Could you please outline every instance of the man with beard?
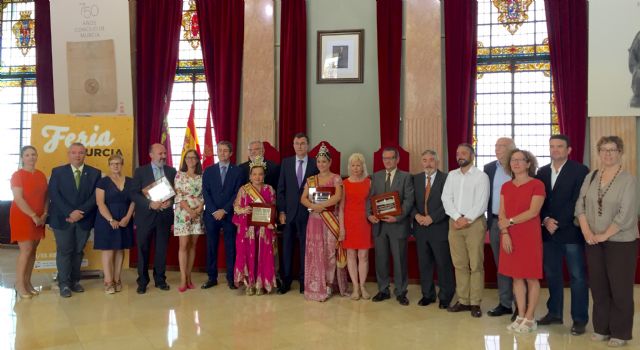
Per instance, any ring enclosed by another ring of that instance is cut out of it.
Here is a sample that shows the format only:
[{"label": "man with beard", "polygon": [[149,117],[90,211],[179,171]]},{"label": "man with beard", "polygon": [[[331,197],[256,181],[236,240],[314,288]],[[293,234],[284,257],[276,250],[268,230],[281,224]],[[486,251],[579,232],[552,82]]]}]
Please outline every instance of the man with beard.
[{"label": "man with beard", "polygon": [[442,200],[446,214],[450,217],[448,235],[452,260],[455,269],[456,283],[456,293],[459,299],[454,305],[449,306],[448,311],[453,312],[470,311],[472,317],[482,317],[480,306],[484,287],[484,270],[483,266],[484,258],[484,240],[486,229],[486,221],[484,215],[487,206],[489,194],[489,179],[487,175],[473,165],[475,151],[470,144],[464,143],[457,146],[456,157],[459,168],[449,173],[443,189]]},{"label": "man with beard", "polygon": [[166,177],[173,188],[176,170],[166,165],[167,151],[163,145],[157,143],[150,146],[149,153],[151,163],[136,169],[133,180],[132,192],[132,199],[135,203],[136,210],[134,219],[136,227],[136,238],[138,250],[138,259],[137,268],[138,274],[137,285],[137,294],[144,294],[150,280],[148,272],[148,262],[150,253],[151,241],[155,240],[153,276],[156,288],[166,291],[170,289],[165,277],[166,263],[166,253],[170,232],[174,217],[173,206],[173,199],[169,199],[162,202],[149,200],[142,192],[143,189],[161,178]]},{"label": "man with beard", "polygon": [[446,214],[441,200],[443,187],[448,174],[438,170],[438,157],[436,152],[432,150],[427,150],[422,153],[421,161],[424,171],[413,176],[413,181],[415,192],[415,205],[411,216],[414,220],[413,227],[413,233],[416,239],[416,245],[419,267],[422,297],[417,305],[426,306],[436,301],[435,285],[433,277],[434,262],[437,268],[439,292],[438,297],[440,310],[448,307],[455,292],[455,283],[448,239],[449,223],[449,218]]},{"label": "man with beard", "polygon": [[[249,182],[249,166],[250,162],[254,160],[258,156],[264,157],[264,151],[265,153],[263,142],[256,140],[249,143],[248,149],[249,153],[249,160],[239,165],[242,175],[241,186]],[[264,160],[266,167],[264,183],[269,185],[276,189],[277,189],[278,185],[280,166],[274,162],[265,158]]]}]

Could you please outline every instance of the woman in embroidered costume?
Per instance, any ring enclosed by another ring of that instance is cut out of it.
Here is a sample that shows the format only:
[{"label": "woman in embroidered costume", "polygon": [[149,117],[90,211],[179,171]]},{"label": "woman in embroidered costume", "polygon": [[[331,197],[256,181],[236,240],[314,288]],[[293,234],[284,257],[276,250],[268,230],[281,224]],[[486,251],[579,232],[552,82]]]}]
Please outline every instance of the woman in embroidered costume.
[{"label": "woman in embroidered costume", "polygon": [[244,283],[246,295],[262,295],[265,290],[268,294],[275,288],[276,284],[274,253],[274,246],[276,242],[275,234],[273,225],[263,226],[254,226],[249,223],[252,211],[251,203],[261,203],[275,205],[275,192],[272,187],[264,183],[266,164],[261,156],[257,156],[249,165],[249,172],[250,182],[241,187],[234,203],[234,216],[232,220],[238,228],[236,239],[236,255],[234,271],[234,281],[237,287]]},{"label": "woman in embroidered costume", "polygon": [[[342,197],[342,180],[340,175],[330,172],[331,156],[324,143],[316,157],[316,163],[320,174],[308,178],[300,202],[311,211],[308,221],[306,235],[304,295],[306,299],[318,301],[325,301],[331,296],[334,285],[337,281],[340,294],[344,296],[347,294],[346,254],[341,245],[344,235],[340,236],[339,208],[338,204]],[[327,200],[326,196],[317,196],[322,193],[332,193]],[[321,202],[318,198],[326,199]]]}]

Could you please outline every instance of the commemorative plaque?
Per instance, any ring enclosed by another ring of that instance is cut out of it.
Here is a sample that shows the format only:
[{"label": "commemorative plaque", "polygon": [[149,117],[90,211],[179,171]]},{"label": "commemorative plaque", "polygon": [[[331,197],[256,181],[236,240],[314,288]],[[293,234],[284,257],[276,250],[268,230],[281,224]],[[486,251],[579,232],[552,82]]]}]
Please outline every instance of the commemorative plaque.
[{"label": "commemorative plaque", "polygon": [[276,208],[274,205],[262,203],[252,203],[251,205],[252,211],[250,215],[250,225],[257,226],[267,226],[271,224],[275,226],[276,218]]},{"label": "commemorative plaque", "polygon": [[171,198],[176,194],[171,184],[167,178],[163,176],[163,177],[159,179],[147,186],[142,190],[143,193],[149,200],[162,202]]},{"label": "commemorative plaque", "polygon": [[373,215],[379,218],[386,216],[397,216],[402,213],[402,209],[400,200],[399,196],[397,192],[389,192],[381,194],[371,197],[371,206]]}]

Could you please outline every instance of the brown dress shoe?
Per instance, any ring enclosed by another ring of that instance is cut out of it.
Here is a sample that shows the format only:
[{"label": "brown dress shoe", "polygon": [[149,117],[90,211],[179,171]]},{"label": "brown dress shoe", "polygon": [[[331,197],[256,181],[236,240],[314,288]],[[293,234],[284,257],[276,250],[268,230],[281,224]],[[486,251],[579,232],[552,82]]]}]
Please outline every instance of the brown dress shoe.
[{"label": "brown dress shoe", "polygon": [[470,312],[472,317],[478,318],[482,316],[482,312],[479,305],[471,305],[470,308]]},{"label": "brown dress shoe", "polygon": [[448,307],[447,310],[449,312],[458,312],[467,311],[471,310],[471,307],[468,305],[461,304],[460,302],[457,302],[453,305]]}]

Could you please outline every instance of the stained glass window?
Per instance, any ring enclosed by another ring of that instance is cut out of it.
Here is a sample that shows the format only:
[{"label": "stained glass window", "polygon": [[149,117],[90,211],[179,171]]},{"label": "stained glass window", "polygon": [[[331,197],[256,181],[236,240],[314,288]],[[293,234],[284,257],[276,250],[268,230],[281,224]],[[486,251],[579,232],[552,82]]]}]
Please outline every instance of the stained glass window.
[{"label": "stained glass window", "polygon": [[478,0],[478,49],[477,80],[473,132],[477,154],[476,161],[479,168],[495,159],[495,143],[498,137],[512,137],[518,148],[529,150],[537,157],[540,166],[549,162],[548,139],[553,134],[559,133],[558,121],[553,97],[546,18],[543,0]]},{"label": "stained glass window", "polygon": [[[204,69],[200,44],[199,29],[195,1],[191,0],[183,2],[183,13],[179,49],[179,58],[177,71],[172,91],[170,108],[167,118],[171,143],[172,158],[174,167],[179,167],[180,158],[184,140],[185,130],[192,103],[195,103],[195,121],[196,131],[200,145],[201,151],[204,151],[204,138],[209,98]],[[214,154],[215,152],[215,134],[214,137]]]},{"label": "stained glass window", "polygon": [[35,34],[34,1],[0,0],[0,110],[2,117],[0,128],[0,162],[3,166],[0,169],[0,200],[12,200],[12,195],[9,182],[12,173],[18,168],[19,160],[19,151],[22,146],[30,143],[31,115],[37,112],[37,100],[35,74]]}]

